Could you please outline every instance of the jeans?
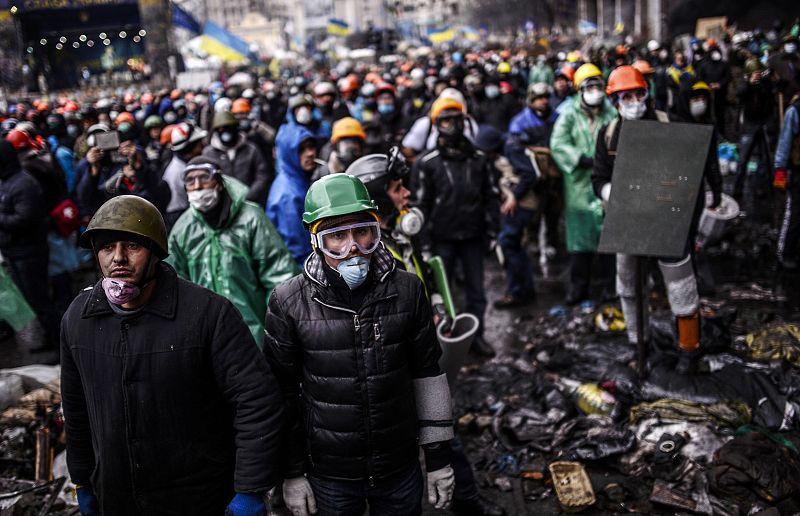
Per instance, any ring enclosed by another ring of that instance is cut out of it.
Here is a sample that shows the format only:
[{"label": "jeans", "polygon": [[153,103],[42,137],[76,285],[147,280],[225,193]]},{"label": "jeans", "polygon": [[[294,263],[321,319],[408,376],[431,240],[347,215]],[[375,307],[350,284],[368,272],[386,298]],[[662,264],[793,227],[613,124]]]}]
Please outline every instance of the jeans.
[{"label": "jeans", "polygon": [[506,293],[511,296],[517,298],[532,294],[534,290],[532,267],[531,260],[522,245],[522,241],[526,227],[530,224],[535,215],[535,211],[522,208],[518,208],[514,215],[503,217],[501,229],[498,238],[505,257],[505,267],[507,283]]},{"label": "jeans", "polygon": [[434,255],[438,255],[442,258],[448,277],[452,281],[455,276],[456,263],[460,261],[464,274],[466,302],[465,311],[474,315],[478,318],[480,324],[478,334],[482,336],[484,313],[487,305],[484,288],[484,256],[485,248],[484,241],[479,238],[469,240],[459,241],[438,241],[434,243],[433,248]]},{"label": "jeans", "polygon": [[313,491],[317,506],[316,516],[363,516],[368,504],[370,516],[398,516],[402,515],[417,516],[421,514],[421,503],[424,486],[420,465],[416,461],[409,469],[391,477],[377,481],[371,487],[367,481],[342,481],[323,479],[312,476],[308,479]]}]

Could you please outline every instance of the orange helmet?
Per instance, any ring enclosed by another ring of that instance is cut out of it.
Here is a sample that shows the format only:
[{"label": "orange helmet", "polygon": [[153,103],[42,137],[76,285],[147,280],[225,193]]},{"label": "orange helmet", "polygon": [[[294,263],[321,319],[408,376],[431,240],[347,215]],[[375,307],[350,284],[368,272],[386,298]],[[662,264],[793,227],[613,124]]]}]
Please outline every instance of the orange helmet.
[{"label": "orange helmet", "polygon": [[356,137],[365,140],[366,136],[365,132],[360,122],[354,118],[350,117],[344,117],[333,124],[332,130],[331,143],[335,146],[339,140],[346,138],[354,138]]},{"label": "orange helmet", "polygon": [[506,60],[507,60],[511,57],[511,53],[509,50],[505,49],[501,51],[499,55],[501,59]]},{"label": "orange helmet", "polygon": [[179,99],[182,97],[183,93],[181,89],[175,88],[177,89],[173,89],[170,93],[170,99],[174,101]]},{"label": "orange helmet", "polygon": [[644,76],[649,75],[654,73],[654,69],[653,69],[648,61],[641,59],[634,61],[632,66],[638,70]]},{"label": "orange helmet", "polygon": [[352,74],[340,79],[338,86],[341,93],[347,93],[357,91],[359,87],[359,82],[357,76]]},{"label": "orange helmet", "polygon": [[465,108],[463,104],[452,98],[446,97],[439,97],[433,104],[431,108],[431,117],[432,123],[436,123],[438,117],[446,110],[459,110],[463,115]]},{"label": "orange helmet", "polygon": [[6,140],[10,142],[14,148],[18,151],[32,148],[39,149],[41,148],[36,141],[32,139],[28,133],[19,129],[12,129],[6,136]]},{"label": "orange helmet", "polygon": [[382,80],[379,74],[375,72],[370,72],[366,74],[365,78],[365,82],[370,83],[376,84],[382,81]]},{"label": "orange helmet", "polygon": [[233,114],[249,114],[251,110],[251,105],[249,99],[239,98],[232,103],[231,112]]},{"label": "orange helmet", "polygon": [[72,101],[68,101],[65,105],[64,107],[64,111],[67,112],[78,112],[79,110],[79,106],[76,102]]},{"label": "orange helmet", "polygon": [[629,65],[624,65],[613,70],[609,76],[605,94],[610,95],[623,91],[644,89],[648,89],[648,85],[640,71],[634,67]]},{"label": "orange helmet", "polygon": [[122,111],[124,112],[119,113],[115,119],[114,122],[116,126],[120,126],[121,124],[126,123],[133,125],[135,125],[135,118],[132,113],[126,111]]},{"label": "orange helmet", "polygon": [[162,146],[166,146],[171,143],[171,139],[172,131],[175,126],[174,124],[172,125],[166,125],[161,131],[159,141]]},{"label": "orange helmet", "polygon": [[571,82],[574,80],[575,70],[572,66],[568,65],[564,65],[559,71],[556,75],[562,75],[567,78],[567,80]]},{"label": "orange helmet", "polygon": [[42,112],[44,112],[49,111],[50,107],[49,108],[49,103],[45,101],[40,101],[36,106],[37,111]]}]

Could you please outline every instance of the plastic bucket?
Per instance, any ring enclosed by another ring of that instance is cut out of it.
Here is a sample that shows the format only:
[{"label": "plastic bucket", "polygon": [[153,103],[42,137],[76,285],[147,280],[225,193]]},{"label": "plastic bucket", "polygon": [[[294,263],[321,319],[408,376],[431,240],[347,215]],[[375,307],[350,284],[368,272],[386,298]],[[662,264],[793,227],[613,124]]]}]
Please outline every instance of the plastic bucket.
[{"label": "plastic bucket", "polygon": [[[711,245],[717,242],[723,235],[730,221],[736,218],[740,212],[739,204],[730,196],[722,193],[720,205],[715,210],[711,210],[706,207],[703,211],[699,220],[697,236],[697,243],[701,246]],[[706,206],[709,206],[713,201],[713,194],[710,192],[706,192]]]},{"label": "plastic bucket", "polygon": [[472,341],[479,327],[479,322],[476,316],[468,313],[464,313],[456,316],[451,327],[452,329],[449,336],[443,335],[443,325],[441,324],[437,327],[436,332],[442,351],[442,355],[440,359],[439,364],[442,370],[447,376],[448,383],[452,391],[459,369],[463,363]]}]

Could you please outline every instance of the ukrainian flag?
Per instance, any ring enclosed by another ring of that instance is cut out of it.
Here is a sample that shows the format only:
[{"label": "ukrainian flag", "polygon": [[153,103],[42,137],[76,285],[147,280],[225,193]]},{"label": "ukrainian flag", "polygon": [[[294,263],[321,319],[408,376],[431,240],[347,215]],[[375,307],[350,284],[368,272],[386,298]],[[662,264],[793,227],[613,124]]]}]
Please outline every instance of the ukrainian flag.
[{"label": "ukrainian flag", "polygon": [[463,39],[470,40],[468,41],[476,42],[480,41],[481,37],[479,32],[471,26],[466,26],[461,29]]},{"label": "ukrainian flag", "polygon": [[331,35],[342,36],[347,36],[351,34],[349,26],[345,21],[339,19],[333,18],[329,18],[327,28],[327,33]]},{"label": "ukrainian flag", "polygon": [[250,52],[248,44],[243,40],[210,21],[206,21],[200,43],[200,48],[208,54],[218,57],[222,60],[228,62],[249,62],[253,57]]},{"label": "ukrainian flag", "polygon": [[437,27],[428,29],[427,35],[429,40],[434,44],[449,42],[454,40],[456,36],[455,30],[448,25],[446,25],[442,27]]}]

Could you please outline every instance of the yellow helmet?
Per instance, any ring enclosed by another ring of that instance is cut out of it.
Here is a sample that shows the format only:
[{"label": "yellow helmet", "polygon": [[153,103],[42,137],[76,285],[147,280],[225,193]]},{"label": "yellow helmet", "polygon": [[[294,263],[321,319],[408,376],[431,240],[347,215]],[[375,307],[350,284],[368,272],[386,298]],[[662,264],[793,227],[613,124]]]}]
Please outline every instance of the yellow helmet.
[{"label": "yellow helmet", "polygon": [[511,73],[512,69],[510,64],[507,62],[502,62],[498,65],[497,69],[497,73],[503,74],[507,74]]},{"label": "yellow helmet", "polygon": [[593,77],[602,77],[602,73],[598,67],[590,63],[586,63],[579,67],[576,71],[573,80],[575,87],[579,89],[582,83],[587,79]]},{"label": "yellow helmet", "polygon": [[442,112],[446,110],[458,110],[463,114],[465,110],[463,104],[454,99],[446,97],[439,97],[433,104],[431,108],[431,119],[434,124],[436,123],[437,119]]},{"label": "yellow helmet", "polygon": [[366,137],[365,131],[359,121],[351,117],[344,117],[333,124],[332,130],[331,143],[336,145],[340,139],[351,138],[357,137],[365,141]]},{"label": "yellow helmet", "polygon": [[566,61],[570,63],[577,63],[580,57],[580,52],[578,51],[572,51],[567,54]]},{"label": "yellow helmet", "polygon": [[698,81],[692,85],[691,89],[694,91],[711,91],[711,89],[707,83],[703,81]]}]

